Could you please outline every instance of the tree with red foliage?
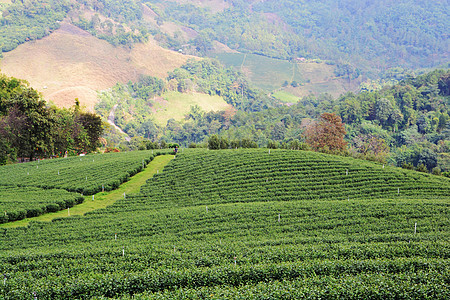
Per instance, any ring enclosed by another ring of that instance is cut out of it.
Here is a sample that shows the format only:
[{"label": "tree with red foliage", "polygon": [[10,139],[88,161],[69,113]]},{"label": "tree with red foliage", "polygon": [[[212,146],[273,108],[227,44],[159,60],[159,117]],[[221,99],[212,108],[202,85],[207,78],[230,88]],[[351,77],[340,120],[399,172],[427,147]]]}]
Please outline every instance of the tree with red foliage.
[{"label": "tree with red foliage", "polygon": [[334,152],[341,151],[345,150],[347,143],[343,140],[346,133],[344,126],[340,117],[333,113],[325,113],[321,115],[321,116],[319,121],[311,123],[306,129],[304,133],[305,138],[307,143],[313,150],[318,151],[330,151]]}]

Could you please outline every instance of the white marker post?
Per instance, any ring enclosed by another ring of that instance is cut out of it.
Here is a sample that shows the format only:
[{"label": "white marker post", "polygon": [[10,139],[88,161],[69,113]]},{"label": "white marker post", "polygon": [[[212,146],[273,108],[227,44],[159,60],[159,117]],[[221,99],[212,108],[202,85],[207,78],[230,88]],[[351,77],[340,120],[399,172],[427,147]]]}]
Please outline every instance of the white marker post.
[{"label": "white marker post", "polygon": [[122,255],[124,256],[124,247],[123,245]]},{"label": "white marker post", "polygon": [[385,167],[384,163],[382,168],[384,169]]},{"label": "white marker post", "polygon": [[58,171],[58,175],[60,175],[59,169]]},{"label": "white marker post", "polygon": [[280,222],[281,216],[279,213],[278,218],[278,222]]},{"label": "white marker post", "polygon": [[269,155],[271,151],[270,150],[269,148]]},{"label": "white marker post", "polygon": [[68,216],[70,216],[70,208],[68,208]]},{"label": "white marker post", "polygon": [[348,175],[348,168],[346,171],[346,175]]},{"label": "white marker post", "polygon": [[417,225],[417,221],[415,224],[414,230],[414,234],[416,234]]},{"label": "white marker post", "polygon": [[94,195],[92,195],[92,201],[94,201]]},{"label": "white marker post", "polygon": [[399,194],[399,187],[398,189],[398,196]]},{"label": "white marker post", "polygon": [[115,240],[117,240],[117,233],[115,233]]},{"label": "white marker post", "polygon": [[206,205],[206,212],[208,212],[208,207]]}]

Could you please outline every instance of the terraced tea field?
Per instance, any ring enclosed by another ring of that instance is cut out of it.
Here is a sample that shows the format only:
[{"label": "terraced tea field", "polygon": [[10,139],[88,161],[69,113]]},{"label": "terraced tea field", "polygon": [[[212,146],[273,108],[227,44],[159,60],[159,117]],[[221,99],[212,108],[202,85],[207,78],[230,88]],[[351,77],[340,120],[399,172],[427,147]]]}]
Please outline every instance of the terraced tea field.
[{"label": "terraced tea field", "polygon": [[0,186],[0,213],[0,223],[4,223],[23,219],[26,217],[35,217],[47,212],[53,212],[72,207],[76,204],[82,203],[84,199],[80,194],[72,193],[59,189],[50,189],[46,190],[38,188],[30,187],[4,186]]},{"label": "terraced tea field", "polygon": [[114,153],[37,161],[29,163],[1,166],[0,171],[0,223],[4,223],[38,216],[47,213],[69,208],[84,201],[83,195],[91,195],[103,191],[109,191],[117,188],[122,183],[141,170],[153,159],[154,155],[159,155],[165,151],[154,152],[146,151],[123,153]]},{"label": "terraced tea field", "polygon": [[0,230],[0,273],[5,276],[0,284],[0,299],[32,299],[35,294],[38,299],[107,299],[265,299],[449,299],[450,180],[444,178],[352,159],[310,152],[279,150],[254,149],[213,151],[201,150],[183,151],[143,186],[140,194],[131,195],[106,208],[82,216],[56,220],[50,223],[33,223],[27,228]]},{"label": "terraced tea field", "polygon": [[70,157],[62,159],[58,159],[35,161],[28,163],[4,166],[0,168],[0,185],[7,185],[30,186],[44,188],[57,188],[89,195],[95,194],[103,189],[107,191],[117,188],[122,183],[141,170],[149,162],[156,151],[148,150],[150,151],[142,151],[115,153],[109,153],[98,155],[91,155],[80,157]]}]

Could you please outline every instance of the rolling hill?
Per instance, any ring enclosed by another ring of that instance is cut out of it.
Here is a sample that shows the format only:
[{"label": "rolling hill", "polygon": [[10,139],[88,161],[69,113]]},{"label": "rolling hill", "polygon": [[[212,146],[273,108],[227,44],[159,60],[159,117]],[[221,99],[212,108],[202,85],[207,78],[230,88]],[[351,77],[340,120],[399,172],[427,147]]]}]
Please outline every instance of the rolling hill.
[{"label": "rolling hill", "polygon": [[113,46],[103,40],[99,39],[71,24],[63,22],[59,29],[43,39],[21,45],[13,51],[5,53],[0,65],[2,72],[8,75],[27,80],[32,87],[42,92],[45,99],[63,107],[73,106],[75,98],[79,98],[81,103],[92,110],[97,100],[97,92],[111,87],[118,82],[136,81],[140,74],[150,75],[162,78],[166,77],[168,72],[184,64],[189,57],[160,47],[153,41],[136,45],[131,49]]},{"label": "rolling hill", "polygon": [[0,271],[4,276],[4,284],[0,286],[0,294],[7,299],[24,299],[34,295],[40,299],[94,298],[137,299],[261,299],[339,298],[354,299],[396,299],[423,298],[445,299],[448,294],[446,279],[449,267],[449,209],[450,189],[449,179],[353,159],[311,152],[267,149],[210,151],[183,149],[165,168],[146,183],[139,194],[128,195],[111,206],[80,216],[54,220],[49,223],[35,222],[26,228],[0,230]]}]

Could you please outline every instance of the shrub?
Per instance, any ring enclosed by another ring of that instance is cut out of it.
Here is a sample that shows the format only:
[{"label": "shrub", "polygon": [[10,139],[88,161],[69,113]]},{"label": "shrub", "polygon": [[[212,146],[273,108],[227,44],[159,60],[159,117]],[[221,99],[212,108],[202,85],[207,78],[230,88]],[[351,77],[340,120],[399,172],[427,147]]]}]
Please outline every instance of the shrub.
[{"label": "shrub", "polygon": [[29,218],[34,217],[38,217],[36,216],[42,215],[43,211],[41,208],[34,208],[32,209],[28,209],[27,212],[26,216]]},{"label": "shrub", "polygon": [[434,169],[433,167],[432,174],[435,175],[441,176],[442,174],[441,169],[439,167],[435,167]]},{"label": "shrub", "polygon": [[48,204],[46,207],[47,212],[56,212],[60,210],[60,206],[59,205],[55,203],[50,203],[52,204]]},{"label": "shrub", "polygon": [[428,170],[423,163],[421,164],[419,164],[416,169],[416,171],[427,173],[428,171]]}]

